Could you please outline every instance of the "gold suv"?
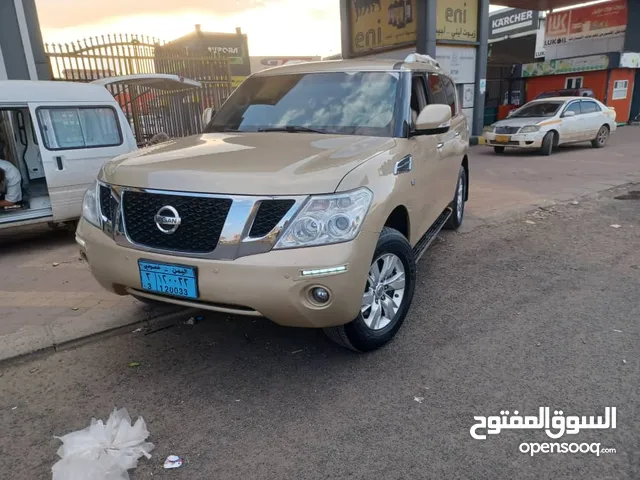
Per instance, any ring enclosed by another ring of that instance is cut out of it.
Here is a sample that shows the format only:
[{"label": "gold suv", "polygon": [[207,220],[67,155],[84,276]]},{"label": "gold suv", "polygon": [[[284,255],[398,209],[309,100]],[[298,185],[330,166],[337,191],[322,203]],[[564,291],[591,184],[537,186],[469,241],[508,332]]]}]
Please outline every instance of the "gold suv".
[{"label": "gold suv", "polygon": [[104,165],[94,186],[87,191],[76,238],[95,278],[107,289],[121,295],[227,313],[263,317],[285,326],[322,328],[339,344],[357,351],[371,351],[391,341],[405,319],[416,288],[416,263],[443,226],[455,229],[462,223],[469,182],[468,151],[469,131],[454,82],[430,57],[413,54],[403,62],[382,60],[318,62],[283,66],[252,75],[233,93],[207,125],[204,134],[168,141],[117,158]]}]

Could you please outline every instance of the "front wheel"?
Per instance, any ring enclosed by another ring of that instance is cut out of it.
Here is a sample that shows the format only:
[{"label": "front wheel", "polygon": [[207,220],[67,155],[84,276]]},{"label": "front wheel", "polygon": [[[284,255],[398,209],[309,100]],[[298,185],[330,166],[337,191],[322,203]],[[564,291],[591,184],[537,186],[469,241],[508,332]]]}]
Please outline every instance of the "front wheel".
[{"label": "front wheel", "polygon": [[327,336],[340,345],[357,352],[366,352],[375,350],[385,345],[396,335],[406,316],[414,294],[416,271],[415,262],[411,246],[405,237],[396,230],[386,227],[382,231],[376,247],[362,299],[361,309],[356,319],[345,325],[324,329]]},{"label": "front wheel", "polygon": [[552,132],[548,132],[544,137],[542,143],[541,150],[541,154],[545,156],[547,156],[551,155],[554,146],[555,134]]}]

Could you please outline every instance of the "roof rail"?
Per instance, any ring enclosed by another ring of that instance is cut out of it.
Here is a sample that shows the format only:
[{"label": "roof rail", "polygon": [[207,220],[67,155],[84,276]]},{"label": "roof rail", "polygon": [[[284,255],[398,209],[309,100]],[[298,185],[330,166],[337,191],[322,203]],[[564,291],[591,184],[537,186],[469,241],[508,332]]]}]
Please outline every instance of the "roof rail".
[{"label": "roof rail", "polygon": [[437,68],[440,68],[440,64],[434,59],[428,55],[415,53],[411,53],[404,59],[405,63],[426,63],[431,65]]}]

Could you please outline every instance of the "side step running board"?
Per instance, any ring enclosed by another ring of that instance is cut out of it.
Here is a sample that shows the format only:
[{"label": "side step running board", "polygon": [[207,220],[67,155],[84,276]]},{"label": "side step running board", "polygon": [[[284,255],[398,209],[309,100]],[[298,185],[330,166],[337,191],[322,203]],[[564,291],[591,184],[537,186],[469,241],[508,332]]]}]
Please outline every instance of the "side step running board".
[{"label": "side step running board", "polygon": [[450,217],[452,215],[453,211],[451,207],[447,207],[440,215],[434,223],[416,245],[413,249],[415,261],[417,263],[430,245],[435,239]]}]

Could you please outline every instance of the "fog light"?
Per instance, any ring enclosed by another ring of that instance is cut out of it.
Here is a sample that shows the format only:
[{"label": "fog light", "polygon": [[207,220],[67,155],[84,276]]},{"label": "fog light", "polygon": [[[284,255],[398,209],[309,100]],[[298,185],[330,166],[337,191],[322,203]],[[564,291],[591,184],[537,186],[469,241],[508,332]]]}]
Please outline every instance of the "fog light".
[{"label": "fog light", "polygon": [[320,287],[316,287],[312,289],[311,294],[314,301],[320,304],[323,304],[328,302],[330,297],[330,295],[328,291],[324,288]]}]

